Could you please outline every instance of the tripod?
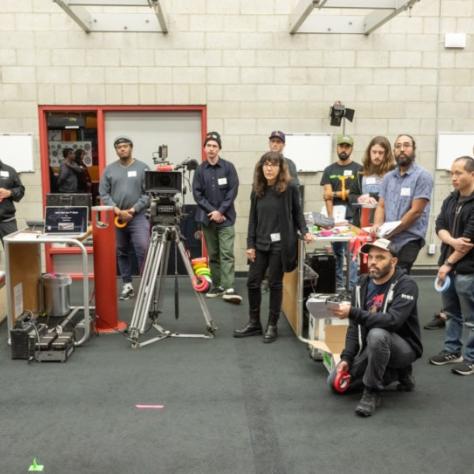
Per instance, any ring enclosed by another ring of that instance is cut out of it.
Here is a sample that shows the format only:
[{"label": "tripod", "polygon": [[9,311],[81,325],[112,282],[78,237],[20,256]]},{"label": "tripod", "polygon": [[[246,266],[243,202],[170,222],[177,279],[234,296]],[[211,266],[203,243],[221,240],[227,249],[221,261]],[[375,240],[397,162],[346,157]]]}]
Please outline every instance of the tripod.
[{"label": "tripod", "polygon": [[[206,334],[182,334],[166,330],[156,322],[161,311],[157,308],[157,303],[162,301],[163,279],[167,271],[171,244],[175,242],[175,266],[177,262],[177,252],[178,250],[192,284],[194,273],[181,238],[179,226],[175,225],[155,225],[152,230],[150,243],[138,292],[137,299],[129,329],[129,338],[132,348],[140,347],[171,337],[202,338],[214,338],[216,328],[211,317],[202,293],[194,291],[206,323]],[[139,338],[145,332],[145,328],[148,317],[152,319],[152,327],[158,332],[158,336],[139,343]],[[176,278],[175,283],[175,306],[176,316],[178,313],[178,287]],[[149,310],[153,302],[153,311]]]}]

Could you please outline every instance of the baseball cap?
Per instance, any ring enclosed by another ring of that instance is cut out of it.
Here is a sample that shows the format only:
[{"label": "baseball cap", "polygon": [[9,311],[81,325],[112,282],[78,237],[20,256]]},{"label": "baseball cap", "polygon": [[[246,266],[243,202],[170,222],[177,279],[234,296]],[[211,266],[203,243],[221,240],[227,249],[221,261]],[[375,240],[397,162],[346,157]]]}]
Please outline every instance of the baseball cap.
[{"label": "baseball cap", "polygon": [[114,141],[114,147],[116,147],[121,144],[126,143],[131,144],[129,145],[133,146],[133,143],[131,139],[126,136],[118,136]]},{"label": "baseball cap", "polygon": [[337,145],[346,144],[353,146],[354,142],[353,138],[351,136],[347,135],[339,134],[337,137],[337,142],[336,140]]},{"label": "baseball cap", "polygon": [[215,131],[214,131],[207,133],[204,143],[204,147],[209,141],[216,141],[218,144],[220,149],[221,147],[222,149],[221,138],[221,137],[219,133]]},{"label": "baseball cap", "polygon": [[369,253],[370,249],[373,247],[386,251],[390,252],[393,256],[397,256],[397,254],[390,240],[382,238],[380,238],[371,243],[367,243],[361,247],[361,252],[366,254]]},{"label": "baseball cap", "polygon": [[286,139],[284,132],[280,131],[276,130],[278,131],[272,131],[271,135],[269,137],[270,140],[274,138],[280,139],[284,144]]}]

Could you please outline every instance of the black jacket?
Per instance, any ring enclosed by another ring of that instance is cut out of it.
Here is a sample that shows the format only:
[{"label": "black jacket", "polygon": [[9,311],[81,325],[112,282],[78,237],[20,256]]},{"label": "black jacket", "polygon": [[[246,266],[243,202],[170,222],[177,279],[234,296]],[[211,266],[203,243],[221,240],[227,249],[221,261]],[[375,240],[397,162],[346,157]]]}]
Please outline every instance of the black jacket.
[{"label": "black jacket", "polygon": [[[297,183],[292,180],[285,191],[280,194],[281,204],[276,211],[279,219],[283,269],[285,273],[293,271],[297,265],[297,230],[304,234],[308,232],[300,204],[300,196]],[[256,233],[258,218],[256,206],[257,200],[256,194],[252,191],[250,199],[251,203],[249,218],[247,242],[247,248],[256,248],[256,244],[257,238]]]},{"label": "black jacket", "polygon": [[[453,191],[443,202],[441,210],[436,220],[436,234],[441,230],[448,230],[453,238],[465,237],[470,239],[474,244],[474,193],[461,203],[458,203],[459,195],[459,191]],[[470,274],[474,273],[474,249],[471,249],[467,254],[454,265],[453,269],[460,274]],[[439,263],[441,265],[455,249],[450,246],[442,242]]]},{"label": "black jacket", "polygon": [[[350,322],[346,337],[345,347],[341,355],[341,359],[351,363],[356,355],[365,348],[367,335],[371,328],[380,328],[399,335],[412,347],[416,354],[417,358],[421,357],[423,351],[417,309],[418,288],[416,282],[402,270],[397,268],[387,287],[383,302],[382,311],[374,313],[364,309],[369,275],[362,275],[352,293],[352,306],[349,316]],[[360,342],[359,339],[359,327],[360,329]]]},{"label": "black jacket", "polygon": [[13,220],[15,216],[16,210],[13,202],[18,202],[24,197],[25,189],[20,179],[18,174],[14,168],[0,161],[0,187],[10,190],[12,194],[9,198],[3,199],[0,203],[0,221],[6,221]]}]

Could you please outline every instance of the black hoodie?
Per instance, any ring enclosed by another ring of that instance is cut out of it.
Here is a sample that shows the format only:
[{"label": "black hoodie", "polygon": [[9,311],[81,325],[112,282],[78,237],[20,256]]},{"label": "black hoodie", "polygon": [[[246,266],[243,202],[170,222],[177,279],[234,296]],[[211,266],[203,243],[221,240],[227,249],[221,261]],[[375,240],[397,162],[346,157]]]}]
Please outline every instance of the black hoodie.
[{"label": "black hoodie", "polygon": [[350,322],[346,337],[345,347],[341,355],[341,359],[351,363],[356,355],[364,349],[369,330],[373,328],[380,328],[399,335],[412,347],[417,357],[421,357],[423,351],[417,309],[418,288],[416,282],[402,270],[398,268],[388,283],[383,301],[382,310],[378,312],[370,312],[364,309],[369,275],[362,275],[352,293],[352,305],[349,316]]},{"label": "black hoodie", "polygon": [[13,201],[19,202],[23,198],[25,191],[17,172],[11,166],[7,165],[0,161],[0,187],[10,190],[12,194],[9,198],[3,199],[0,203],[0,222],[10,221],[14,219],[16,211]]},{"label": "black hoodie", "polygon": [[[460,196],[459,191],[453,191],[443,202],[441,210],[436,220],[436,234],[441,230],[448,230],[453,238],[466,237],[474,244],[474,193],[459,201]],[[459,274],[474,274],[474,249],[471,249],[468,253],[452,267]],[[451,246],[442,242],[439,263],[440,266],[445,261],[454,250]]]}]

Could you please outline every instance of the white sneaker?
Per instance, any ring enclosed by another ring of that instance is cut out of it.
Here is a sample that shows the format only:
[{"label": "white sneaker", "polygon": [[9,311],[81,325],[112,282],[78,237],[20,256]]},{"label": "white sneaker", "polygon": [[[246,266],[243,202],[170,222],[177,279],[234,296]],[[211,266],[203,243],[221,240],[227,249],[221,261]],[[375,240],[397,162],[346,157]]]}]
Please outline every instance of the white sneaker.
[{"label": "white sneaker", "polygon": [[134,289],[132,283],[125,283],[122,288],[120,295],[120,300],[127,300],[134,297],[135,295]]},{"label": "white sneaker", "polygon": [[242,301],[242,297],[236,293],[234,289],[230,287],[230,289],[225,290],[222,296],[223,300],[233,304],[240,304]]}]

